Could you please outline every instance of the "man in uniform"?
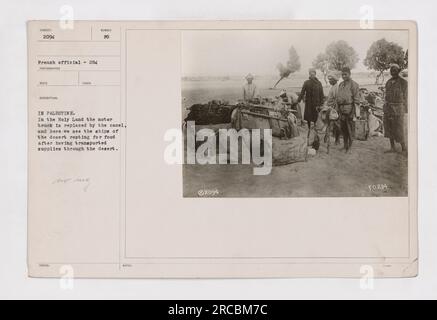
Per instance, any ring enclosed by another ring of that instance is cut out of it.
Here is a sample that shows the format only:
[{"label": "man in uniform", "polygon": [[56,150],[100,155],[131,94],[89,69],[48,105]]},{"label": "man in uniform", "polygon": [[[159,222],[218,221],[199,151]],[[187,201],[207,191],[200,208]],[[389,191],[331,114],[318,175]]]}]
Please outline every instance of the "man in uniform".
[{"label": "man in uniform", "polygon": [[385,136],[390,139],[390,144],[391,148],[386,152],[396,152],[395,146],[395,142],[401,143],[403,153],[407,151],[404,134],[404,115],[408,110],[408,82],[399,76],[401,69],[399,65],[393,64],[390,70],[392,78],[386,83],[386,94],[384,108],[384,122]]},{"label": "man in uniform", "polygon": [[243,98],[244,102],[249,102],[253,100],[258,97],[258,91],[256,85],[253,83],[254,77],[253,75],[249,73],[246,77],[246,79],[247,83],[243,86]]},{"label": "man in uniform", "polygon": [[346,153],[350,153],[352,145],[353,137],[353,121],[356,116],[355,112],[356,108],[360,103],[359,85],[351,79],[351,72],[350,68],[346,67],[342,69],[342,74],[343,82],[339,85],[337,97],[337,101],[339,110],[340,120],[340,125],[343,136],[344,144],[344,149]]}]

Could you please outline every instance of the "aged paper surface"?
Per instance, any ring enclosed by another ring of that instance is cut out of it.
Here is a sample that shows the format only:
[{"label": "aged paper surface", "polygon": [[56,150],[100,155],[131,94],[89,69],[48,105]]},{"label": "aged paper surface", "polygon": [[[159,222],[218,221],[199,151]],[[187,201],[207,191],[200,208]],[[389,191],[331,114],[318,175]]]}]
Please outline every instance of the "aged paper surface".
[{"label": "aged paper surface", "polygon": [[[296,277],[409,277],[417,275],[417,28],[413,22],[377,21],[372,29],[363,29],[359,22],[308,21],[302,22],[269,21],[247,22],[137,22],[74,21],[74,25],[61,25],[56,21],[33,21],[28,23],[29,114],[29,176],[28,261],[29,275],[35,277],[61,277],[69,270],[77,277],[163,278]],[[234,151],[221,137],[227,138],[240,132]],[[338,80],[339,95],[331,97],[332,78]],[[402,76],[393,80],[390,73],[399,67]],[[380,56],[389,57],[379,73]],[[390,152],[390,136],[394,139],[394,152]],[[345,114],[350,101],[355,109]],[[352,83],[345,68],[350,66]],[[314,71],[318,80],[308,78]],[[390,54],[379,52],[380,46]]]}]

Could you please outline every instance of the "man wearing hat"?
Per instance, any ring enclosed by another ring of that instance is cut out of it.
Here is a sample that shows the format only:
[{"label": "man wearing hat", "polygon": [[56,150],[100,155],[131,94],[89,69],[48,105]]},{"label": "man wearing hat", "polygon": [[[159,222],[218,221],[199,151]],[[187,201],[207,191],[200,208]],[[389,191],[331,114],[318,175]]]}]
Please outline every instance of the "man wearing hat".
[{"label": "man wearing hat", "polygon": [[258,91],[256,86],[253,82],[254,77],[253,75],[249,73],[246,77],[246,79],[247,83],[243,86],[243,99],[245,102],[249,102],[258,97]]},{"label": "man wearing hat", "polygon": [[384,123],[385,137],[389,138],[391,148],[386,152],[396,152],[395,146],[395,142],[401,143],[403,153],[407,151],[404,134],[404,114],[408,112],[408,82],[404,79],[400,77],[401,67],[397,64],[392,64],[390,70],[392,78],[386,83],[386,92],[384,110]]},{"label": "man wearing hat", "polygon": [[321,83],[317,78],[315,69],[309,69],[309,80],[306,80],[304,84],[300,95],[298,101],[299,104],[305,98],[305,103],[304,120],[306,120],[308,124],[308,137],[310,134],[311,122],[316,123],[318,116],[318,108],[323,106],[324,100],[324,96],[323,87]]},{"label": "man wearing hat", "polygon": [[344,145],[344,149],[346,153],[350,153],[352,145],[353,137],[353,122],[356,116],[356,109],[355,107],[360,105],[361,99],[360,101],[359,84],[352,80],[351,75],[351,69],[347,67],[342,69],[342,74],[343,82],[339,85],[337,97],[337,100],[340,118],[340,123],[341,131],[343,135]]}]

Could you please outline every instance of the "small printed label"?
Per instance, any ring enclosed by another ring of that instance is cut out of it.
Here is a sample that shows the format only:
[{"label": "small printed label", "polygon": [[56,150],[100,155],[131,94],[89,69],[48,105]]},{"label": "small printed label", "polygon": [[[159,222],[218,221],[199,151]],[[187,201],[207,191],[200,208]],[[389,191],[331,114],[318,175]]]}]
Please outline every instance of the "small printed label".
[{"label": "small printed label", "polygon": [[219,195],[220,193],[218,189],[200,189],[198,192],[198,196],[201,197],[215,197]]},{"label": "small printed label", "polygon": [[389,190],[391,188],[386,184],[375,184],[373,185],[369,185],[368,188],[370,192],[385,192]]}]

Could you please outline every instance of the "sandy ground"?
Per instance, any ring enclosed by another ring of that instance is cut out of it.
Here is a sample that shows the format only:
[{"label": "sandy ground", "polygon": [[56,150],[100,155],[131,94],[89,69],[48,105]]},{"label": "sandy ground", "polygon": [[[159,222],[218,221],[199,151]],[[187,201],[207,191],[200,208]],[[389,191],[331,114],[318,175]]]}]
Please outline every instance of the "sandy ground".
[{"label": "sandy ground", "polygon": [[407,157],[399,153],[383,153],[389,146],[388,140],[382,137],[374,137],[366,141],[354,141],[352,154],[346,154],[341,150],[342,146],[335,146],[332,142],[331,153],[327,154],[326,145],[323,144],[316,155],[308,158],[307,162],[296,163],[284,166],[273,167],[271,174],[266,176],[253,176],[253,166],[247,165],[184,165],[184,197],[198,197],[199,190],[217,190],[219,194],[213,196],[226,197],[340,197],[351,196],[355,197],[364,196],[407,196]]},{"label": "sandy ground", "polygon": [[[354,141],[352,154],[346,154],[341,150],[342,146],[336,146],[331,142],[331,154],[327,154],[326,145],[322,144],[320,149],[316,156],[310,157],[307,161],[274,168],[269,176],[253,176],[253,166],[247,165],[184,165],[184,196],[189,197],[199,197],[199,190],[206,190],[213,191],[213,196],[226,197],[341,197],[350,196],[354,197],[365,196],[407,196],[408,183],[407,170],[407,156],[398,153],[392,154],[383,153],[390,147],[388,139],[381,137],[372,137],[365,141]],[[184,106],[188,106],[196,103],[204,103],[213,99],[224,99],[231,102],[241,97],[241,88],[238,83],[229,82],[207,82],[185,83],[182,94],[185,99]],[[267,87],[272,81],[267,79],[263,82],[259,78],[258,83],[262,96],[275,96],[283,86],[289,91],[299,92],[298,84],[304,79],[296,81],[285,81],[275,90],[271,90]],[[373,90],[378,87],[370,84],[369,78],[365,77],[358,83],[362,86]],[[325,87],[325,92],[329,91],[329,87]]]}]

